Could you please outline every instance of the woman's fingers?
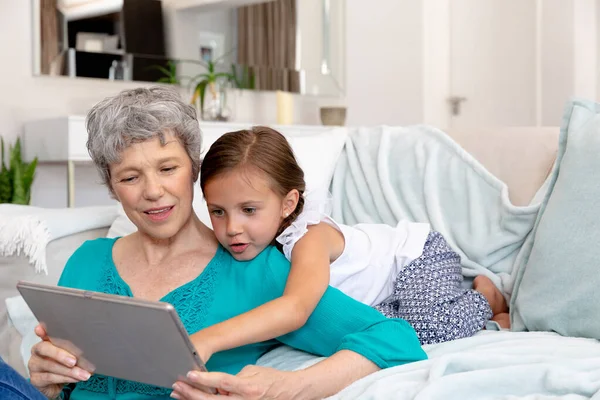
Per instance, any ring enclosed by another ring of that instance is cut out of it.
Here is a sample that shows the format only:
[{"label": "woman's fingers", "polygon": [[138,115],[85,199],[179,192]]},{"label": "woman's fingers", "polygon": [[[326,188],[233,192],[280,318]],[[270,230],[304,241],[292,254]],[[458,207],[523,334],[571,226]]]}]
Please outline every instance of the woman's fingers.
[{"label": "woman's fingers", "polygon": [[[219,372],[205,372],[193,371],[187,374],[188,382],[175,382],[173,397],[185,400],[201,400],[218,399],[227,396],[231,399],[257,399],[262,398],[263,391],[259,385],[249,379]],[[200,388],[215,388],[219,394],[208,393]],[[246,371],[247,374],[253,375],[252,371]]]},{"label": "woman's fingers", "polygon": [[43,387],[47,386],[51,384],[59,384],[76,383],[81,381],[80,379],[76,379],[71,377],[52,373],[48,372],[38,372],[34,373],[32,372],[30,376],[30,381],[33,386],[39,387]]},{"label": "woman's fingers", "polygon": [[32,354],[44,358],[50,359],[55,361],[69,368],[75,366],[77,361],[75,357],[70,353],[65,350],[58,347],[54,345],[48,341],[43,341],[38,343],[32,347]]},{"label": "woman's fingers", "polygon": [[[236,377],[225,373],[213,372],[209,373],[205,372],[191,371],[187,376],[188,382],[183,382],[179,381],[174,384],[174,391],[171,397],[183,400],[204,400],[217,399],[221,398],[225,395],[238,400],[240,397],[230,393],[229,388],[238,387],[240,383],[236,381]],[[219,393],[211,393],[216,390]]]},{"label": "woman's fingers", "polygon": [[192,383],[206,387],[219,389],[230,392],[239,390],[243,383],[238,377],[229,374],[217,372],[204,372],[192,371],[186,376]]},{"label": "woman's fingers", "polygon": [[45,328],[42,324],[38,324],[35,328],[34,330],[35,334],[43,340],[48,340],[47,333]]},{"label": "woman's fingers", "polygon": [[43,341],[32,347],[32,356],[29,363],[31,382],[34,386],[42,387],[54,384],[59,384],[70,383],[88,380],[91,376],[90,372],[75,366],[77,360],[71,354],[47,341]]},{"label": "woman's fingers", "polygon": [[[59,376],[72,379],[75,381],[84,381],[89,379],[91,375],[89,372],[79,367],[67,367],[50,359],[39,357],[30,362],[30,369],[31,375],[38,374],[43,377],[39,378],[44,380],[43,376],[47,374]],[[55,381],[53,377],[48,383],[62,383],[62,381]]]},{"label": "woman's fingers", "polygon": [[[197,388],[190,385],[186,383],[178,381],[174,386],[174,391],[172,392],[171,397],[180,400],[216,400],[223,399],[223,395],[209,393],[202,391]],[[242,399],[242,397],[232,394],[226,394],[231,399]]]}]

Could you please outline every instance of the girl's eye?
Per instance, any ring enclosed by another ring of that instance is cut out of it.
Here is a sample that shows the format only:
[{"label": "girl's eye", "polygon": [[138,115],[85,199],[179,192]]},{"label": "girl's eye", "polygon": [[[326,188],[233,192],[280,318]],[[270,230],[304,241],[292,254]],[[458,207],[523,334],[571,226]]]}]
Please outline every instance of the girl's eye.
[{"label": "girl's eye", "polygon": [[247,207],[243,209],[243,212],[246,214],[252,215],[253,214],[256,212],[256,208],[248,207]]},{"label": "girl's eye", "polygon": [[223,216],[224,214],[223,210],[213,210],[212,209],[211,214],[217,217]]}]

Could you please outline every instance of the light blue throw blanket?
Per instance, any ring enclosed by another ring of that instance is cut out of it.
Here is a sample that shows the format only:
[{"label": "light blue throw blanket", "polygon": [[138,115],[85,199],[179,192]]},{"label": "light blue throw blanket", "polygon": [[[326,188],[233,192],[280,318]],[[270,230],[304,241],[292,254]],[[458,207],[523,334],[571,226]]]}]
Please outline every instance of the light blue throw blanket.
[{"label": "light blue throw blanket", "polygon": [[[338,400],[361,399],[386,400],[390,399],[401,400],[494,399],[529,400],[556,399],[567,400],[600,399],[600,344],[597,340],[563,337],[555,333],[541,332],[504,332],[483,331],[472,337],[423,347],[430,359],[379,371],[356,382],[331,398]],[[268,353],[259,360],[258,364],[285,370],[303,369],[323,359],[283,346]]]},{"label": "light blue throw blanket", "polygon": [[337,165],[331,188],[333,199],[333,218],[344,224],[369,223],[383,223],[395,226],[400,219],[431,223],[432,229],[441,232],[451,245],[462,256],[463,275],[469,277],[485,274],[507,295],[511,293],[514,281],[513,264],[519,250],[534,224],[540,204],[523,207],[513,206],[508,197],[508,188],[446,134],[438,129],[425,126],[397,127],[381,126],[355,129],[350,132],[345,148]]}]

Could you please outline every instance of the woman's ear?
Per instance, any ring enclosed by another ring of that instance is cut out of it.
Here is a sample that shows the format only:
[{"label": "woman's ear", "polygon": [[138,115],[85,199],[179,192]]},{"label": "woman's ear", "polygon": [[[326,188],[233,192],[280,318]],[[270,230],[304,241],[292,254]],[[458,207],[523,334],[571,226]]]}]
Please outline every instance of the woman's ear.
[{"label": "woman's ear", "polygon": [[285,219],[294,212],[299,201],[300,194],[298,190],[293,189],[284,197],[282,205],[282,217]]}]

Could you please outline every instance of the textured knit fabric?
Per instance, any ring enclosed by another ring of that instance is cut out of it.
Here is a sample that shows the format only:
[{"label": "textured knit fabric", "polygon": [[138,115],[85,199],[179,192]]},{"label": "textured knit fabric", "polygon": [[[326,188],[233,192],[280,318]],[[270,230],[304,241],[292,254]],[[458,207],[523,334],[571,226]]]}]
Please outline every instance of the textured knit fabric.
[{"label": "textured knit fabric", "polygon": [[422,255],[400,271],[396,279],[394,294],[390,300],[375,307],[389,318],[404,318],[415,328],[421,344],[439,343],[471,336],[481,330],[492,316],[492,311],[486,298],[480,292],[460,287],[463,277],[461,273],[460,256],[452,250],[440,233],[431,231],[426,241]]},{"label": "textured knit fabric", "polygon": [[[261,355],[281,343],[318,355],[327,356],[344,349],[351,350],[364,356],[382,368],[390,367],[427,358],[414,331],[406,321],[398,319],[387,319],[377,311],[352,299],[336,289],[329,288],[303,328],[275,340],[250,345],[214,354],[207,364],[208,371],[222,371],[235,374],[248,364],[255,364]],[[170,302],[175,308],[189,334],[194,333],[207,326],[220,322],[256,307],[282,295],[289,271],[289,263],[277,249],[269,247],[251,261],[237,261],[220,246],[215,256],[198,277],[167,294],[161,301]],[[58,285],[127,296],[132,296],[131,289],[118,273],[112,258],[112,249],[116,239],[98,239],[84,243],[73,255],[66,266]],[[104,376],[95,375],[89,381],[78,383],[70,399],[146,399],[167,398],[171,390]]]}]

